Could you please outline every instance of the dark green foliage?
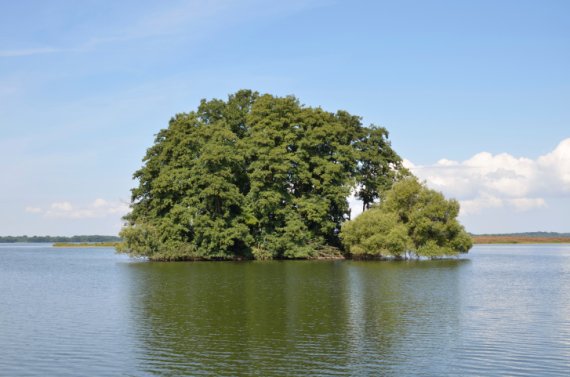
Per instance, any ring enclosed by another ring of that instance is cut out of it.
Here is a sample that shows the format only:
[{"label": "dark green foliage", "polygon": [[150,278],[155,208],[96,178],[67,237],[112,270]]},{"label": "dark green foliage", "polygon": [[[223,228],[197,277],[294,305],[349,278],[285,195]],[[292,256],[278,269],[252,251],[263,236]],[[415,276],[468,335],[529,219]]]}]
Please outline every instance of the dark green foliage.
[{"label": "dark green foliage", "polygon": [[382,193],[389,189],[398,178],[409,176],[410,174],[406,169],[402,169],[400,166],[396,169],[392,162],[398,159],[397,155],[387,144],[388,131],[383,128],[370,128],[367,132],[355,145],[359,155],[358,173],[360,178],[360,184],[355,196],[363,201],[363,211],[370,208],[371,205],[381,197]]},{"label": "dark green foliage", "polygon": [[358,217],[354,220],[344,224],[341,235],[344,243],[351,254],[359,256],[389,256],[400,258],[410,254],[420,257],[434,258],[468,252],[472,245],[472,239],[456,219],[459,212],[459,203],[455,200],[446,200],[442,194],[428,188],[411,176],[394,184],[392,188],[385,192],[383,201]]},{"label": "dark green foliage", "polygon": [[144,166],[134,174],[139,186],[132,190],[132,212],[125,217],[128,223],[121,233],[124,242],[120,249],[133,255],[165,260],[195,259],[274,258],[308,258],[317,256],[328,247],[340,247],[338,234],[342,223],[350,216],[347,198],[355,188],[359,187],[357,194],[368,206],[389,188],[403,170],[400,157],[392,150],[385,128],[363,127],[360,118],[343,111],[332,113],[320,109],[302,106],[294,96],[279,97],[243,90],[229,96],[227,101],[218,100],[202,101],[197,111],[175,116],[167,128],[160,131],[144,159]]}]

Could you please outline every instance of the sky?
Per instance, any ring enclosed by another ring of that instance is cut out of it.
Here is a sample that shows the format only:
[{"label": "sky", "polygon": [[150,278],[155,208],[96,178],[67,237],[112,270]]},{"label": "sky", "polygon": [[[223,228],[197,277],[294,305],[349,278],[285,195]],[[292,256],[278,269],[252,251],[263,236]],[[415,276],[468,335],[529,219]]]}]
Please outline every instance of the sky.
[{"label": "sky", "polygon": [[0,235],[118,234],[129,203],[133,172],[142,166],[142,158],[159,130],[166,127],[173,114],[195,110],[201,98],[224,98],[243,87],[277,95],[295,94],[302,103],[332,111],[342,109],[361,116],[364,123],[387,127],[394,149],[404,158],[407,166],[430,186],[461,202],[460,221],[472,233],[498,233],[532,231],[570,232],[570,134],[570,1],[476,0],[361,1],[291,0],[283,2],[214,0],[210,1],[110,1],[96,0],[0,1]]}]

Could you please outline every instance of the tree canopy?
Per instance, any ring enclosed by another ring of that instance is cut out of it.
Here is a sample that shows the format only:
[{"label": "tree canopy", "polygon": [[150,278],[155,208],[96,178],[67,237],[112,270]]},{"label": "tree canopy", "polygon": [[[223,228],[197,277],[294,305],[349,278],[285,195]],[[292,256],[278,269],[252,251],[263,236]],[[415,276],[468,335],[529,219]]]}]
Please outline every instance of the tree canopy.
[{"label": "tree canopy", "polygon": [[359,257],[385,257],[404,258],[411,254],[420,257],[434,258],[468,252],[472,245],[471,237],[458,222],[459,204],[455,199],[448,200],[440,193],[430,189],[413,177],[408,177],[396,183],[386,192],[385,196],[381,202],[372,206],[370,210],[365,212],[352,221],[345,223],[342,228],[341,237],[349,253]]},{"label": "tree canopy", "polygon": [[401,159],[391,147],[386,129],[372,125],[365,128],[361,118],[345,111],[329,112],[322,109],[304,106],[294,96],[278,97],[242,89],[225,100],[202,100],[197,110],[177,115],[171,119],[168,128],[161,130],[143,160],[143,167],[133,174],[139,185],[132,190],[131,212],[125,218],[127,223],[120,234],[124,241],[120,250],[135,256],[144,256],[157,260],[260,258],[313,258],[322,248],[342,246],[338,235],[342,224],[351,217],[347,199],[353,191],[367,209],[405,172]]}]

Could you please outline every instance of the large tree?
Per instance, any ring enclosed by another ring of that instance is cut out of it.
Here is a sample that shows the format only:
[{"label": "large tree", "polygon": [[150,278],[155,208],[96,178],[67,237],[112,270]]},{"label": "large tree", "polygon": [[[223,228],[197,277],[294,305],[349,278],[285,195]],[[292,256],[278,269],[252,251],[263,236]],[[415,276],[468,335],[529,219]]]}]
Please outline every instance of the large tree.
[{"label": "large tree", "polygon": [[127,223],[120,234],[124,240],[121,250],[135,256],[145,256],[156,260],[259,258],[306,258],[314,256],[319,249],[327,246],[340,247],[339,232],[342,224],[349,216],[348,196],[353,192],[368,206],[393,184],[402,168],[401,158],[392,150],[386,129],[374,126],[364,127],[360,118],[343,111],[333,113],[301,105],[294,96],[280,97],[243,90],[229,96],[227,100],[203,100],[196,111],[175,115],[167,128],[157,134],[154,145],[147,150],[143,167],[133,174],[139,185],[132,190],[131,213],[125,217]]}]

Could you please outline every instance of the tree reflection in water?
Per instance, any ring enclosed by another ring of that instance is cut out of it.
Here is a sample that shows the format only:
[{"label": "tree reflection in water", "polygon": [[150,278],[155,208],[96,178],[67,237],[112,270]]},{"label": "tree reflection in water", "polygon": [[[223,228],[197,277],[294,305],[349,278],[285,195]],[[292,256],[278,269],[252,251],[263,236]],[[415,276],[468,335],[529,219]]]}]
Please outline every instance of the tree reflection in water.
[{"label": "tree reflection in water", "polygon": [[447,365],[443,356],[447,349],[458,346],[454,332],[458,327],[459,292],[457,275],[459,268],[469,263],[465,260],[413,262],[289,261],[254,262],[135,263],[128,265],[131,291],[130,297],[141,369],[153,375],[331,375],[364,375],[371,374],[396,375],[405,372],[421,372],[425,366],[433,371],[435,361],[444,371]]}]

